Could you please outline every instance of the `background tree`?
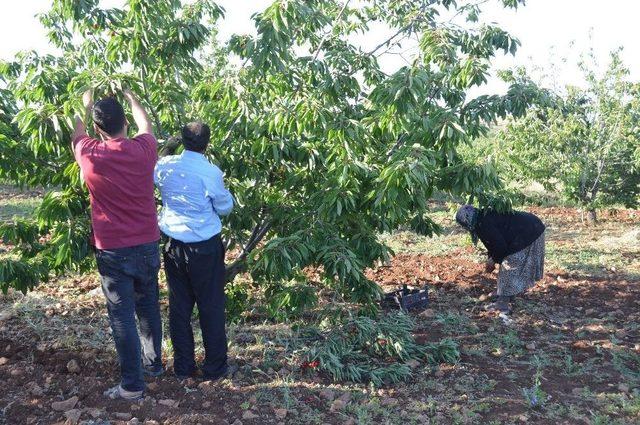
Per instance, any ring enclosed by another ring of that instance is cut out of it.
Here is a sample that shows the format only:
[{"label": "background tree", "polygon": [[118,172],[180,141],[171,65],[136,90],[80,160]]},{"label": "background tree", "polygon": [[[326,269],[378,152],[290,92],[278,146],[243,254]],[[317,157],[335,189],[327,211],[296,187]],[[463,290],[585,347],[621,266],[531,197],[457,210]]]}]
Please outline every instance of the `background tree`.
[{"label": "background tree", "polygon": [[638,124],[640,115],[640,84],[629,82],[629,72],[620,59],[619,51],[611,53],[611,61],[603,75],[598,75],[597,66],[589,57],[580,64],[585,77],[586,88],[568,86],[563,93],[555,93],[553,105],[532,108],[523,119],[509,122],[496,136],[499,147],[512,170],[512,175],[519,175],[542,183],[550,190],[559,190],[567,200],[576,203],[588,213],[587,217],[590,222],[596,222],[596,209],[607,206],[622,205],[626,207],[636,207],[640,201],[640,170],[634,156],[640,145],[640,134]]},{"label": "background tree", "polygon": [[[72,114],[80,108],[80,92],[91,84],[104,93],[116,91],[122,83],[129,84],[150,109],[159,136],[174,134],[185,121],[199,117],[211,124],[213,142],[207,154],[222,167],[239,204],[225,227],[225,241],[235,257],[229,268],[229,278],[246,269],[273,294],[284,291],[292,295],[308,290],[303,268],[317,265],[325,284],[352,301],[367,302],[376,298],[379,288],[365,277],[364,268],[389,256],[389,249],[380,242],[377,234],[407,225],[426,235],[438,230],[428,215],[428,201],[435,191],[476,198],[505,208],[490,195],[502,186],[491,165],[465,162],[456,149],[486,133],[489,124],[510,114],[522,115],[537,92],[531,86],[514,83],[505,96],[487,95],[469,98],[468,90],[486,83],[491,60],[498,52],[515,53],[519,43],[501,28],[481,22],[481,5],[487,1],[411,0],[358,2],[327,0],[278,0],[254,18],[257,35],[234,35],[224,46],[216,43],[214,21],[224,13],[213,1],[201,0],[185,7],[178,0],[130,1],[121,9],[102,9],[96,0],[54,0],[52,10],[40,18],[61,55],[43,57],[31,51],[2,66],[0,74],[8,89],[3,92],[2,160],[9,164],[0,177],[25,185],[42,185],[50,189],[32,219],[2,225],[0,233],[15,246],[14,255],[0,262],[0,286],[27,289],[52,272],[89,267],[87,198],[68,148]],[[407,42],[417,46],[407,65],[387,74],[378,64],[380,55],[395,52]],[[352,40],[372,36],[368,26],[375,22],[385,25],[390,36],[368,49]],[[501,0],[502,6],[514,8],[523,1]],[[27,168],[14,162],[23,156]]]}]

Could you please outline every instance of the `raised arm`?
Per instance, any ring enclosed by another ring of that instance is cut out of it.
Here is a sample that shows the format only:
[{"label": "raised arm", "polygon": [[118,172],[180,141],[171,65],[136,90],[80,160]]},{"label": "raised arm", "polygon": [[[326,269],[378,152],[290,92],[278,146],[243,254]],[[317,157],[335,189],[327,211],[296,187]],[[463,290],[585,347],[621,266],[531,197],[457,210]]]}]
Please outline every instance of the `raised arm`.
[{"label": "raised arm", "polygon": [[123,91],[124,96],[130,104],[134,121],[138,129],[138,134],[149,134],[153,135],[153,130],[151,122],[149,116],[138,100],[135,96],[128,88]]},{"label": "raised arm", "polygon": [[72,146],[72,150],[75,151],[75,145],[79,137],[87,134],[85,121],[88,120],[91,113],[91,109],[93,106],[93,89],[88,89],[83,95],[82,99],[84,108],[84,116],[81,116],[81,114],[76,114],[75,119],[74,130],[72,134],[71,142]]}]

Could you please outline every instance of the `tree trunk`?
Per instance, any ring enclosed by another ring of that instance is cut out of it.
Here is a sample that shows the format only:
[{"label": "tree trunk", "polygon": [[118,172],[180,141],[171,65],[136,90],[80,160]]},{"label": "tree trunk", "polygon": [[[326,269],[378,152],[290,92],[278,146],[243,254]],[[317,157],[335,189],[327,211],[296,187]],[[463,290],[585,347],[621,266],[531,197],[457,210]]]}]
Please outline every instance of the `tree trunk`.
[{"label": "tree trunk", "polygon": [[591,226],[597,224],[597,217],[596,210],[594,209],[589,209],[586,211],[587,215],[587,224]]},{"label": "tree trunk", "polygon": [[271,224],[265,220],[261,220],[254,228],[250,237],[239,256],[231,264],[226,266],[225,281],[230,282],[234,279],[236,275],[247,270],[247,265],[246,263],[247,257],[251,251],[257,247],[267,233],[271,226]]},{"label": "tree trunk", "polygon": [[239,274],[245,271],[246,271],[246,262],[242,261],[244,262],[235,262],[227,267],[225,271],[225,282],[228,283],[234,280],[235,277]]}]

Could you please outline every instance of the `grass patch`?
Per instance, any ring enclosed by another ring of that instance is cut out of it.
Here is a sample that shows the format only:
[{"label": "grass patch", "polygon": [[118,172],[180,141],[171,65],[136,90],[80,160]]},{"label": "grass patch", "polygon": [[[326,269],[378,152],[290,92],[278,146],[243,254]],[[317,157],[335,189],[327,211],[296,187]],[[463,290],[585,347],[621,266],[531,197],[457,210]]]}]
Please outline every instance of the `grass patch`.
[{"label": "grass patch", "polygon": [[551,267],[557,268],[585,276],[596,277],[604,277],[610,272],[630,270],[630,267],[634,261],[631,259],[625,259],[618,250],[608,249],[609,250],[586,247],[578,252],[574,248],[558,246],[554,243],[550,243],[547,248],[547,261]]},{"label": "grass patch", "polygon": [[12,197],[14,198],[0,199],[0,221],[6,221],[16,217],[25,217],[31,215],[41,202],[41,198],[23,197]]},{"label": "grass patch", "polygon": [[546,261],[549,268],[557,268],[583,276],[601,278],[606,277],[613,273],[626,275],[630,278],[640,277],[640,233],[636,223],[628,223],[604,222],[596,227],[572,226],[558,226],[551,220],[547,232],[547,240]]},{"label": "grass patch", "polygon": [[457,333],[455,334],[465,333],[476,334],[479,329],[470,319],[467,315],[461,313],[448,311],[443,313],[438,313],[435,317],[435,322],[440,324],[442,326],[442,330],[446,333]]}]

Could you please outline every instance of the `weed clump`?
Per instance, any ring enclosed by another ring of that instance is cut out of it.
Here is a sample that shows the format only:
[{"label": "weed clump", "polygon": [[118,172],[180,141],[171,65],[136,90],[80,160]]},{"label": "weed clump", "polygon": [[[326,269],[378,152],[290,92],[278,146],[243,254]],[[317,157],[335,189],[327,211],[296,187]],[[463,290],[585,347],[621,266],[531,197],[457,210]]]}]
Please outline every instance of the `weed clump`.
[{"label": "weed clump", "polygon": [[341,325],[323,334],[320,340],[314,343],[306,352],[303,367],[316,369],[329,374],[336,381],[367,382],[376,386],[403,381],[412,375],[412,366],[417,362],[423,361],[429,364],[456,363],[461,357],[456,343],[450,339],[445,339],[440,342],[422,345],[417,343],[412,334],[414,323],[410,316],[402,313],[385,314],[376,319],[368,317],[352,317],[345,320]]}]

